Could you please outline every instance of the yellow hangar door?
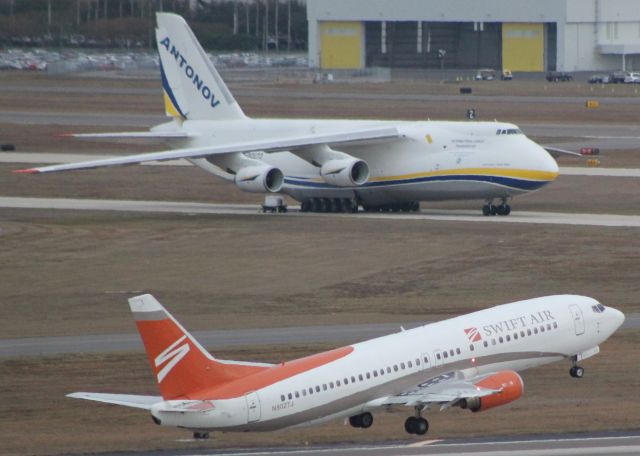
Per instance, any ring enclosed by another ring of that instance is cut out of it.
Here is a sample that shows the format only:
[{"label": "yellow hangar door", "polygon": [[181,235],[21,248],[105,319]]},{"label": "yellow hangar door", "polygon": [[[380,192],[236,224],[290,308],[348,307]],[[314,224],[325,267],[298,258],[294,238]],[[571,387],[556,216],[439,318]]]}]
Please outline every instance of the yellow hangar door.
[{"label": "yellow hangar door", "polygon": [[356,69],[363,68],[364,64],[364,28],[363,23],[359,22],[336,21],[320,22],[320,29],[321,67],[327,69]]},{"label": "yellow hangar door", "polygon": [[502,56],[503,68],[513,71],[523,71],[540,72],[544,71],[544,24],[528,23],[504,23],[502,26]]}]

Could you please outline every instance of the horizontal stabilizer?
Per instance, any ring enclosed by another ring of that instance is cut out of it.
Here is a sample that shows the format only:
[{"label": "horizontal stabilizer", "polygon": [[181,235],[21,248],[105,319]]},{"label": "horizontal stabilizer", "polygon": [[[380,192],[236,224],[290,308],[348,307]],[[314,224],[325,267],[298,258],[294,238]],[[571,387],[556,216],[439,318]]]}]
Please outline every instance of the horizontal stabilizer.
[{"label": "horizontal stabilizer", "polygon": [[95,393],[81,392],[75,392],[77,393],[68,394],[67,397],[82,399],[118,405],[142,409],[149,410],[155,404],[163,401],[163,398],[159,396],[149,396],[137,395],[117,394]]},{"label": "horizontal stabilizer", "polygon": [[544,146],[544,149],[551,155],[556,158],[563,155],[567,156],[579,157],[583,157],[580,153],[572,151],[554,147],[548,146]]},{"label": "horizontal stabilizer", "polygon": [[183,139],[193,136],[184,131],[144,131],[142,132],[122,132],[100,133],[82,133],[78,134],[70,133],[66,133],[59,135],[62,137],[66,137],[78,139],[94,140],[129,139]]},{"label": "horizontal stabilizer", "polygon": [[273,139],[238,143],[226,145],[188,148],[149,153],[76,163],[56,165],[13,171],[17,173],[44,173],[135,164],[151,161],[162,161],[180,159],[193,159],[216,155],[262,151],[268,153],[288,150],[295,154],[295,149],[322,144],[330,145],[397,138],[400,134],[395,127],[380,128],[329,134],[318,134],[282,139]]}]

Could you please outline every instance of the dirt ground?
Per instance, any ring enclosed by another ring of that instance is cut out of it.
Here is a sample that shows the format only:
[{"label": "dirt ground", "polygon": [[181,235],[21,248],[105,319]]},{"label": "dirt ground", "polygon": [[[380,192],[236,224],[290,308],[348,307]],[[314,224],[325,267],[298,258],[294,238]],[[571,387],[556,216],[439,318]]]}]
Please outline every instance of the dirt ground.
[{"label": "dirt ground", "polygon": [[[119,333],[135,331],[125,300],[130,294],[151,291],[191,330],[221,328],[402,321],[452,315],[518,299],[557,293],[577,293],[593,296],[626,312],[640,312],[639,243],[638,229],[564,226],[377,220],[333,217],[166,215],[0,209],[0,334],[4,337]],[[119,353],[115,354],[1,359],[0,364],[0,454],[53,454],[157,448],[190,448],[196,444],[178,441],[186,432],[155,427],[144,413],[63,398],[66,393],[77,390],[154,393],[151,376],[143,354]],[[457,411],[430,414],[433,437],[639,428],[640,416],[638,393],[640,331],[624,330],[602,346],[602,353],[584,363],[588,374],[580,381],[569,378],[565,363],[525,372],[526,397],[508,406],[478,415]],[[263,196],[244,193],[193,168],[145,166],[41,176],[11,175],[20,164],[0,164],[0,196],[160,199],[217,202],[260,202]],[[238,99],[249,115],[319,116],[401,118],[462,118],[466,103],[435,104],[293,98],[276,99],[283,85],[265,86],[238,86]],[[542,191],[514,200],[514,210],[636,214],[640,205],[640,186],[636,180],[563,176]],[[242,435],[241,446],[408,439],[401,427],[406,410],[376,414],[373,432],[353,430],[338,423],[305,431]],[[480,113],[504,119],[608,123],[639,116],[634,105],[611,104],[596,112],[586,110],[580,103],[532,104],[526,107],[490,102],[479,106]],[[64,152],[123,153],[154,149],[63,140],[54,136],[70,127],[0,124],[0,142],[15,142],[19,150]],[[146,94],[124,97],[76,94],[72,97],[47,96],[46,110],[91,112],[99,105],[104,112],[161,113],[161,98]],[[0,84],[33,86],[39,84],[149,88],[159,87],[158,81],[47,79],[37,74],[19,78],[0,73]],[[583,84],[549,85],[528,83],[479,85],[476,91],[529,95],[560,94],[586,96],[592,88]],[[289,85],[289,90],[375,90],[384,93],[455,93],[457,86],[405,82],[358,87]],[[298,356],[327,346],[254,347],[214,353],[232,358],[270,361]],[[40,110],[43,92],[0,91],[0,110]],[[628,150],[611,157],[616,166],[640,166],[640,150]],[[230,435],[199,445],[239,446],[237,436]],[[428,207],[480,207],[478,202],[432,204]],[[243,97],[242,90],[266,90],[266,97]],[[637,96],[619,91],[612,96]]]}]

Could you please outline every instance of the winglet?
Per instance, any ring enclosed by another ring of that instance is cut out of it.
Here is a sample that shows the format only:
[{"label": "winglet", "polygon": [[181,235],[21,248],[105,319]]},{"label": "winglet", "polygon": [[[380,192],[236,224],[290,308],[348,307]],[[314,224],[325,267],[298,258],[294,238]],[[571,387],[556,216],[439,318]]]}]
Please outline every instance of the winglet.
[{"label": "winglet", "polygon": [[28,169],[24,169],[14,170],[13,173],[20,174],[35,174],[40,173],[39,169],[37,168],[30,168]]}]

